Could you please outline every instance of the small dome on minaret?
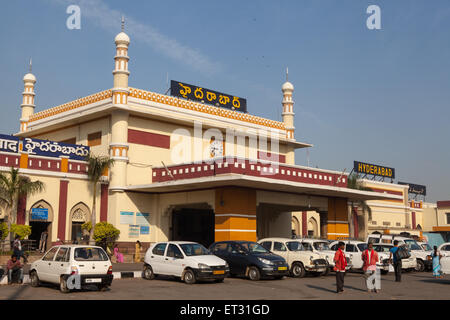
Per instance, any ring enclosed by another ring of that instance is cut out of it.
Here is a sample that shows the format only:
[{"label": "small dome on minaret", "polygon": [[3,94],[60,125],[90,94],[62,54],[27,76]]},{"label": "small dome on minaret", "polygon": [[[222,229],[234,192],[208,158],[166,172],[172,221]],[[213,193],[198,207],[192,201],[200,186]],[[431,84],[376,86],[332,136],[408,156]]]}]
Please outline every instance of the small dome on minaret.
[{"label": "small dome on minaret", "polygon": [[293,84],[288,81],[288,67],[286,70],[286,82],[282,85],[282,89],[283,93],[285,91],[294,91],[294,87]]},{"label": "small dome on minaret", "polygon": [[24,76],[23,81],[26,82],[36,82],[36,78],[32,73],[28,73]]},{"label": "small dome on minaret", "polygon": [[115,42],[118,46],[118,44],[123,44],[127,45],[130,43],[130,39],[128,35],[124,32],[124,17],[122,17],[122,30],[115,38]]}]

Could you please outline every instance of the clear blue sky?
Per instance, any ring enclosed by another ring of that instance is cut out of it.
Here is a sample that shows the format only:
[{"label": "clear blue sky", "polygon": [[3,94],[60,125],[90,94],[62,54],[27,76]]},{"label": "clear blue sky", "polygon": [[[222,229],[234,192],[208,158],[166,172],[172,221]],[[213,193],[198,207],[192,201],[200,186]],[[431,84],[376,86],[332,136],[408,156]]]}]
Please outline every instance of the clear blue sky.
[{"label": "clear blue sky", "polygon": [[[201,0],[191,1],[21,0],[3,2],[0,23],[0,36],[3,41],[0,53],[1,133],[18,132],[23,75],[27,72],[29,57],[33,57],[33,73],[37,76],[36,97],[37,111],[112,87],[114,45],[113,38],[120,30],[120,15],[125,14],[127,32],[130,36],[130,86],[163,93],[166,89],[166,73],[172,79],[194,84],[247,98],[249,113],[281,121],[281,86],[285,78],[284,70],[288,65],[290,80],[294,85],[296,139],[314,144],[310,152],[310,165],[323,168],[349,171],[355,160],[395,167],[398,180],[427,185],[429,201],[450,199],[450,4],[449,0],[419,1],[415,0],[379,1],[351,0],[235,1]],[[81,30],[67,30],[66,24],[68,4],[79,4],[81,8]],[[371,3],[381,7],[381,30],[368,30],[366,26],[367,8]],[[306,151],[297,151],[297,164],[306,165]]]}]

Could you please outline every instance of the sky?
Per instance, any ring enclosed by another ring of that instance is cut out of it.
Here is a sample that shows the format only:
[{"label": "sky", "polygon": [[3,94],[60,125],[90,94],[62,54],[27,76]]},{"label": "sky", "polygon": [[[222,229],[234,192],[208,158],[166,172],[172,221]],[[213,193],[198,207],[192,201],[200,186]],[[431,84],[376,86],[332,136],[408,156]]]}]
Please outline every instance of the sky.
[{"label": "sky", "polygon": [[[446,0],[388,0],[291,0],[270,1],[266,0],[227,1],[211,0],[182,1],[28,0],[2,2],[2,17],[0,21],[0,37],[3,41],[0,52],[1,133],[10,134],[18,132],[23,76],[27,72],[30,56],[33,62],[33,74],[37,77],[36,92],[36,112],[113,87],[114,37],[121,29],[120,16],[125,15],[125,30],[131,37],[129,86],[161,93],[167,92],[167,78],[246,98],[249,113],[281,121],[281,86],[285,80],[285,69],[289,66],[289,81],[294,84],[295,139],[315,145],[308,152],[304,149],[296,152],[296,164],[310,166],[349,172],[354,160],[396,168],[396,181],[427,185],[427,201],[450,200],[450,2]],[[68,5],[78,5],[81,10],[81,29],[69,30],[66,25]],[[372,15],[366,11],[370,5],[380,6],[381,30],[368,30],[366,21]]]}]

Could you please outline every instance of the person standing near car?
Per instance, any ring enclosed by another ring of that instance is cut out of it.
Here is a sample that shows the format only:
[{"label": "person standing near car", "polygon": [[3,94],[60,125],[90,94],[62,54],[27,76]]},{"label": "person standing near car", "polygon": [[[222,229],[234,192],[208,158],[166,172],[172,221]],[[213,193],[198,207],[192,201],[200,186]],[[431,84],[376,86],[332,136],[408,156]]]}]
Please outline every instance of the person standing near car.
[{"label": "person standing near car", "polygon": [[396,240],[394,242],[394,247],[393,247],[388,251],[390,251],[390,255],[389,260],[391,264],[393,264],[395,275],[395,281],[397,282],[401,282],[402,262],[400,258],[399,260],[397,256],[397,252],[399,249],[398,244],[399,242],[400,241]]},{"label": "person standing near car", "polygon": [[440,252],[437,251],[437,246],[434,246],[432,254],[431,253],[432,260],[433,276],[436,278],[442,278],[442,275],[440,263],[441,256]]},{"label": "person standing near car", "polygon": [[379,260],[378,254],[373,248],[372,242],[368,242],[368,248],[362,254],[363,265],[363,269],[365,273],[367,289],[369,293],[373,291],[373,292],[377,293],[381,288],[380,279],[379,275],[377,273],[377,268],[376,264]]},{"label": "person standing near car", "polygon": [[141,261],[141,250],[142,246],[139,240],[137,240],[135,246],[135,263],[140,263]]},{"label": "person standing near car", "polygon": [[345,247],[345,246],[344,242],[339,242],[334,258],[335,265],[334,270],[336,273],[336,277],[337,293],[341,293],[344,292],[344,279],[347,262],[345,255],[343,251]]}]

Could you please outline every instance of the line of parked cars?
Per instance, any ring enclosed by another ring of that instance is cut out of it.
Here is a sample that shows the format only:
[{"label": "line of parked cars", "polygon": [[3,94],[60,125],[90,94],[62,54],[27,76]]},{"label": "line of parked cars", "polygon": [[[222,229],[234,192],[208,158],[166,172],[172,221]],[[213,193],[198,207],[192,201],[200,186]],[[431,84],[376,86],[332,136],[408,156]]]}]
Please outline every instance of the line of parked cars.
[{"label": "line of parked cars", "polygon": [[[226,277],[246,277],[254,281],[268,277],[279,279],[288,276],[300,278],[308,274],[316,276],[328,274],[334,267],[334,256],[339,241],[332,241],[316,239],[265,238],[257,242],[245,241],[221,241],[213,243],[208,249],[199,243],[184,241],[169,241],[152,244],[145,254],[143,276],[147,280],[154,279],[156,275],[162,275],[178,277],[187,284],[192,284],[200,280],[211,280],[215,282],[223,282]],[[111,285],[113,278],[111,261],[102,247],[81,245],[58,245],[48,250],[42,258],[32,263],[30,270],[30,280],[33,288],[43,283],[50,283],[59,285],[61,292],[65,293],[84,285],[95,284],[102,291]],[[397,239],[400,245],[407,247],[411,253],[411,257],[402,260],[403,270],[413,270],[422,271],[431,265],[429,245],[406,238],[382,235],[370,235],[367,240],[372,242],[380,257],[379,266],[384,274],[393,270],[389,263],[389,251],[393,246],[392,242]],[[363,268],[362,253],[367,247],[367,242],[346,240],[344,250],[348,263],[347,269],[359,271]],[[442,255],[441,269],[444,274],[450,274],[450,243],[444,243],[438,249]]]}]

